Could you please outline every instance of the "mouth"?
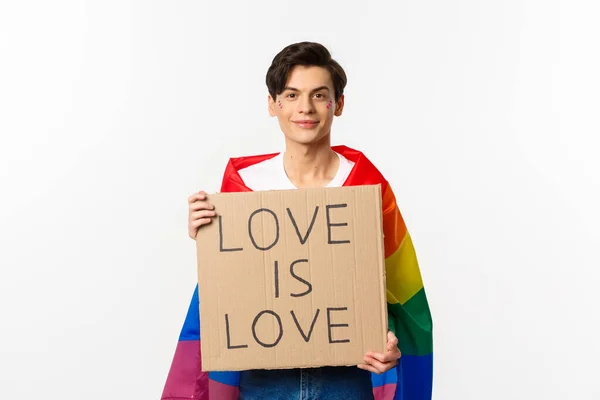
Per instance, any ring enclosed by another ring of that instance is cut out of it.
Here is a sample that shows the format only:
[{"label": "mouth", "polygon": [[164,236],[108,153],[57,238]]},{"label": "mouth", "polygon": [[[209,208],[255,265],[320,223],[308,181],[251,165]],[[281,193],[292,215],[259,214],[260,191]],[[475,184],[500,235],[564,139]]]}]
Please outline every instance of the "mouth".
[{"label": "mouth", "polygon": [[310,129],[316,127],[319,123],[319,121],[311,120],[300,120],[296,121],[291,121],[295,124],[302,128],[306,129]]}]

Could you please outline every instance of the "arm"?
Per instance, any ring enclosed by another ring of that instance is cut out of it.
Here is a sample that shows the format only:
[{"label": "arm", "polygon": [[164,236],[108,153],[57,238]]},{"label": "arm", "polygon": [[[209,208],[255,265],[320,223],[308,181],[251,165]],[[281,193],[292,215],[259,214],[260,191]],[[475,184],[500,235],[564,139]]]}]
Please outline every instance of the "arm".
[{"label": "arm", "polygon": [[169,371],[162,395],[161,400],[197,399],[204,400],[208,400],[208,373],[201,371],[200,344],[200,328],[199,313],[198,290],[196,285],[188,310],[187,315],[178,340],[175,352]]},{"label": "arm", "polygon": [[[208,400],[208,388],[209,384],[208,373],[201,371],[199,305],[198,286],[196,285],[180,335],[161,398],[163,400],[192,399]],[[188,199],[188,234],[190,238],[195,239],[198,229],[202,226],[210,223],[215,214],[213,206],[206,201],[207,194],[201,191],[192,195]]]},{"label": "arm", "polygon": [[391,187],[387,185],[383,194],[386,270],[387,293],[389,329],[393,331],[397,337],[402,356],[398,370],[398,378],[397,397],[400,391],[400,398],[407,400],[430,400],[432,393],[433,364],[432,319],[413,242],[404,222]]},{"label": "arm", "polygon": [[388,346],[385,353],[368,353],[365,357],[366,369],[379,374],[390,370],[397,364],[396,359],[401,358],[396,370],[397,374],[396,398],[406,400],[430,400],[432,395],[433,364],[432,353],[432,320],[416,254],[413,243],[396,202],[395,196],[389,184],[384,186],[383,197],[383,219],[384,231],[388,319]]}]

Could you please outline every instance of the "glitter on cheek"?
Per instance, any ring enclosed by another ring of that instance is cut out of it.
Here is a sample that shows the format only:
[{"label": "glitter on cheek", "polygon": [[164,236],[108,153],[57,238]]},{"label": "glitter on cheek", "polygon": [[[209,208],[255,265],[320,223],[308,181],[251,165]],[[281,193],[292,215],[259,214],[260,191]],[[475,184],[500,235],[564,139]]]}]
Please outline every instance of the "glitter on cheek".
[{"label": "glitter on cheek", "polygon": [[281,110],[283,107],[280,101],[278,101],[278,104]]},{"label": "glitter on cheek", "polygon": [[329,100],[331,101],[327,104],[326,108],[327,106],[327,110],[328,108],[329,110],[332,105],[332,100]]}]

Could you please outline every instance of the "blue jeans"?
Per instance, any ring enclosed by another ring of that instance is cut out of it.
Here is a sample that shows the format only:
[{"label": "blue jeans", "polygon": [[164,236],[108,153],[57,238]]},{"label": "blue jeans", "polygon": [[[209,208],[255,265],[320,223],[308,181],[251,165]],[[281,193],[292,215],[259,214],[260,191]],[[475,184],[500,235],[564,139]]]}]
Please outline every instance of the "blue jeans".
[{"label": "blue jeans", "polygon": [[281,370],[253,370],[241,372],[239,385],[240,391],[239,400],[373,400],[373,389],[370,372],[353,367],[329,367]]}]

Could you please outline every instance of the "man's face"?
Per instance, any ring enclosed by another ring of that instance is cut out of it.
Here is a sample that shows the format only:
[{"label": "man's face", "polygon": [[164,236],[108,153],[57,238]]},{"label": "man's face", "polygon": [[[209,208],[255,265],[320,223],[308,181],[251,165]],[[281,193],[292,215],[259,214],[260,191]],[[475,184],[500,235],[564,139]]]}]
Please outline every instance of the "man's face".
[{"label": "man's face", "polygon": [[285,90],[274,99],[269,95],[269,112],[271,116],[277,116],[281,129],[288,140],[303,144],[314,144],[329,136],[334,115],[341,116],[343,107],[343,96],[336,102],[332,79],[328,70],[321,67],[312,66],[308,67],[297,66],[290,72]]}]

